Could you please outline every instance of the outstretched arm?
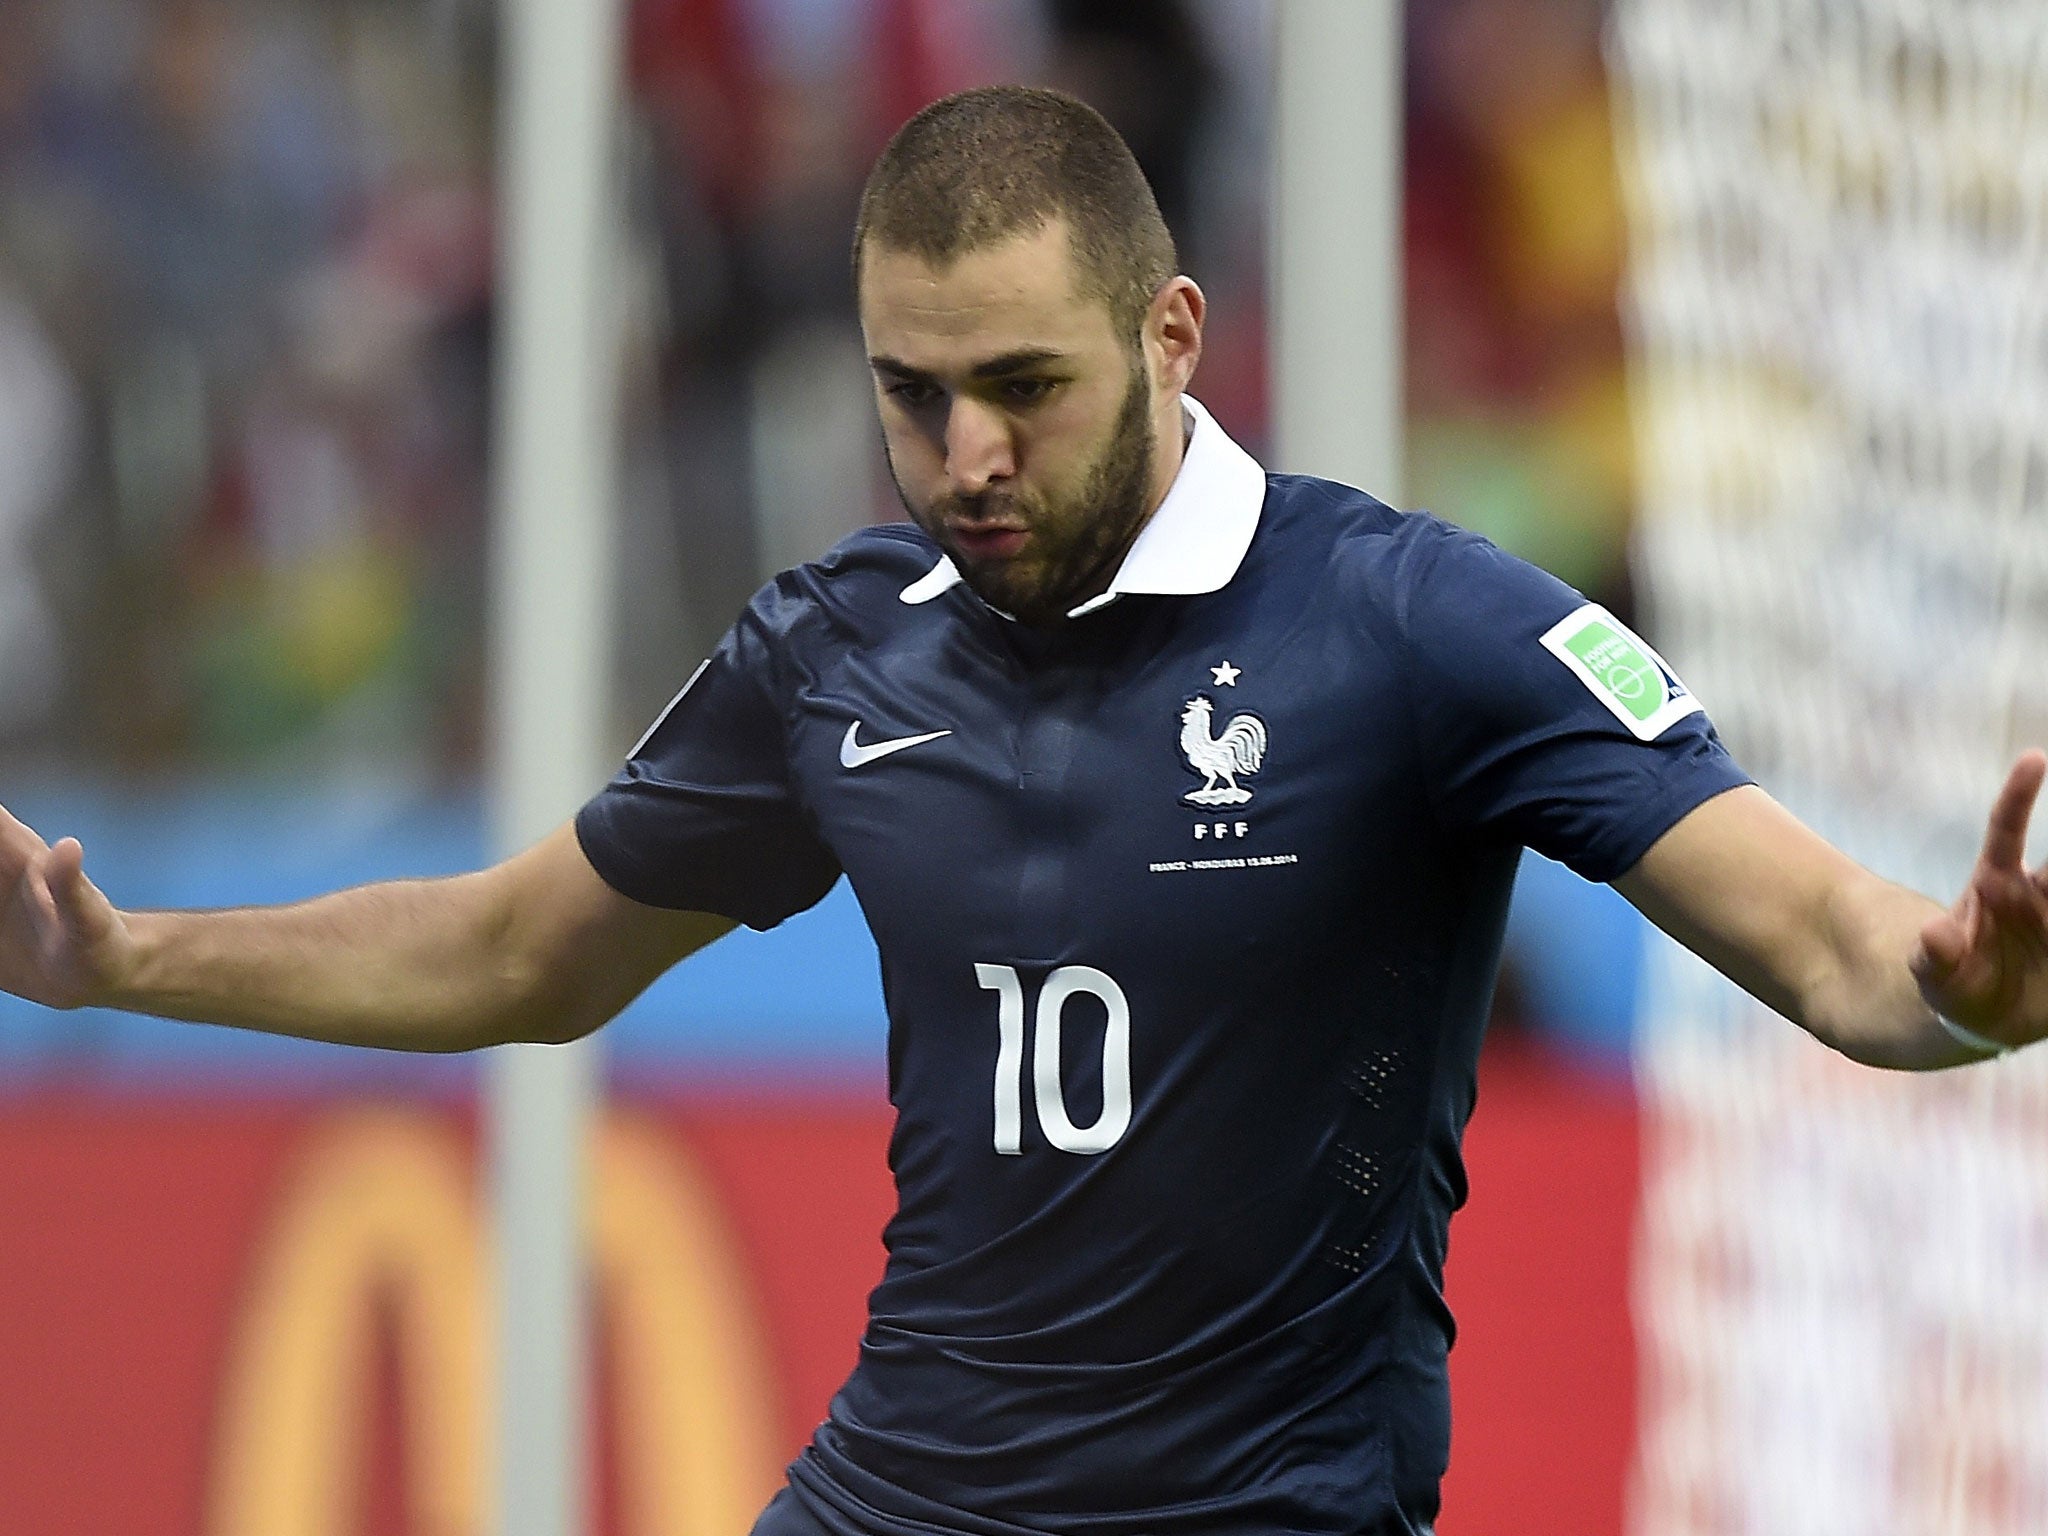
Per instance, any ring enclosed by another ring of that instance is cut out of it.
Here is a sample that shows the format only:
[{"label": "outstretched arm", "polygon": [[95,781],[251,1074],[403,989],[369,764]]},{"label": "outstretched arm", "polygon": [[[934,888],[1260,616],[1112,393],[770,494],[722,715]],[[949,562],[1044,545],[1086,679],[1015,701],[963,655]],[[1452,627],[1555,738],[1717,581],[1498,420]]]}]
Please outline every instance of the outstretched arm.
[{"label": "outstretched arm", "polygon": [[1616,886],[1648,917],[1763,1001],[1846,1055],[1873,1065],[1910,1069],[1939,1068],[1984,1057],[1941,1026],[1937,1012],[1985,1040],[2008,1048],[2048,1037],[2048,866],[2029,872],[2023,862],[2028,818],[2048,770],[2048,757],[2031,750],[2018,760],[1991,811],[1983,850],[1962,895],[1951,909],[1879,878],[1828,844],[1755,787],[1738,788],[1703,804],[1666,833]]},{"label": "outstretched arm", "polygon": [[569,826],[493,868],[452,878],[370,885],[290,906],[206,912],[122,912],[84,874],[82,848],[71,838],[52,846],[0,809],[0,989],[57,1008],[99,1005],[348,1044],[446,1052],[518,1040],[564,1042],[604,1023],[670,965],[731,928],[728,919],[649,908],[612,891],[590,866]]}]

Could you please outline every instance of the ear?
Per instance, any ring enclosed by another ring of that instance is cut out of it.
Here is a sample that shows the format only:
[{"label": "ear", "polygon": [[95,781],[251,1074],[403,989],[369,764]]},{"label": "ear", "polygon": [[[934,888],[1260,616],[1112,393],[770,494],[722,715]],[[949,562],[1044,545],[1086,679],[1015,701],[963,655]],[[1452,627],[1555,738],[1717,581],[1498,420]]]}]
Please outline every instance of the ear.
[{"label": "ear", "polygon": [[1148,310],[1142,330],[1144,347],[1157,389],[1163,394],[1180,394],[1191,384],[1202,351],[1202,331],[1206,313],[1206,300],[1199,286],[1186,275],[1176,275],[1158,290]]}]

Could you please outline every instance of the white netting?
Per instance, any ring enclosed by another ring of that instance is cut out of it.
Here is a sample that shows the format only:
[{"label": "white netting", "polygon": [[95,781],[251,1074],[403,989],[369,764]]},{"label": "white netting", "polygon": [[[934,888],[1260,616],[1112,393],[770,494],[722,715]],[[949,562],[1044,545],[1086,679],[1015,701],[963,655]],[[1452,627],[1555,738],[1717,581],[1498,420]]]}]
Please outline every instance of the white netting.
[{"label": "white netting", "polygon": [[[1990,796],[2019,746],[2048,742],[2048,0],[1618,0],[1611,38],[1634,240],[1629,309],[1644,488],[1641,569],[1656,641],[1702,698],[1745,765],[1811,822],[1879,871],[1946,898],[1970,866]],[[1640,1536],[2037,1536],[2048,1529],[2048,1050],[1934,1079],[1871,1073],[1830,1056],[1667,947],[1655,957],[1641,1071],[1651,1136],[1637,1288],[1647,1371],[1633,1526]]]}]

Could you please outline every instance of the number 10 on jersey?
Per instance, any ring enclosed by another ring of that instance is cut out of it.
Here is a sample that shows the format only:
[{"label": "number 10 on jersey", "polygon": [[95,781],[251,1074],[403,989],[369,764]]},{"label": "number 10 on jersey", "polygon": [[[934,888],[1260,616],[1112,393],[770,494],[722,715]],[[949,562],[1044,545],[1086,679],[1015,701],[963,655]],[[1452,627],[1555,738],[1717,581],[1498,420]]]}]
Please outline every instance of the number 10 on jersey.
[{"label": "number 10 on jersey", "polygon": [[[1132,1115],[1130,1067],[1130,1009],[1123,991],[1109,975],[1092,967],[1066,966],[1051,971],[1038,993],[1033,1030],[1032,1071],[1035,1109],[1044,1138],[1055,1150],[1093,1155],[1110,1149],[1126,1134]],[[1007,965],[977,964],[975,968],[980,987],[998,994],[998,1044],[994,1081],[994,1150],[1001,1155],[1021,1154],[1025,1033],[1025,988],[1017,970]],[[1068,1114],[1060,1075],[1062,1019],[1067,1002],[1079,993],[1099,999],[1106,1009],[1101,1072],[1102,1109],[1091,1125],[1076,1127]]]}]

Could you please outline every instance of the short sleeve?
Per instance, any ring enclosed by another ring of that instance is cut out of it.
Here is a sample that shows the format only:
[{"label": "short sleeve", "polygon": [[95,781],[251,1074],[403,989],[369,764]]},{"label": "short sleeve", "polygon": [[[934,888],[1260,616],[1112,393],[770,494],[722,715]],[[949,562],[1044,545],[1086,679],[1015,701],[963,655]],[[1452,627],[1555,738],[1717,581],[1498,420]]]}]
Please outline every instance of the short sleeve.
[{"label": "short sleeve", "polygon": [[1612,615],[1548,574],[1468,532],[1421,516],[1402,567],[1396,605],[1419,743],[1439,814],[1451,825],[1520,842],[1598,882],[1625,873],[1662,834],[1705,799],[1750,781],[1727,753],[1700,703],[1653,650]]},{"label": "short sleeve", "polygon": [[795,789],[789,768],[784,710],[780,704],[776,588],[759,595],[632,753],[622,770],[579,812],[575,828],[584,852],[602,878],[621,893],[647,905],[720,914],[758,929],[769,928],[821,899],[841,873],[838,862],[819,836]]}]

